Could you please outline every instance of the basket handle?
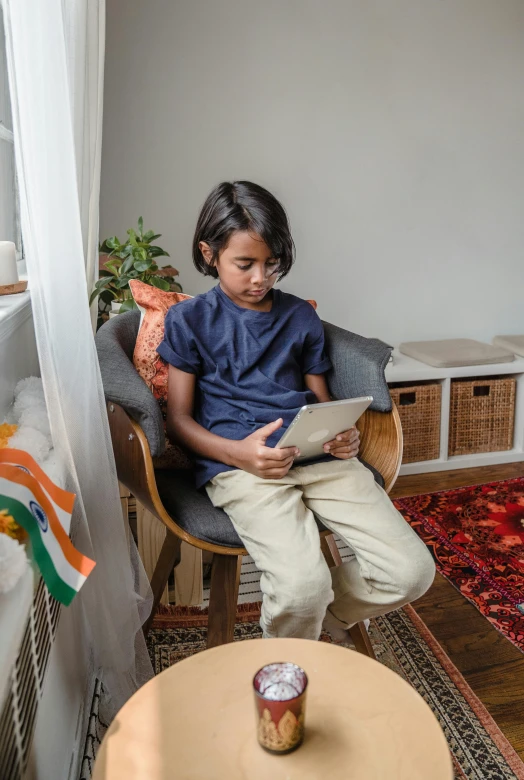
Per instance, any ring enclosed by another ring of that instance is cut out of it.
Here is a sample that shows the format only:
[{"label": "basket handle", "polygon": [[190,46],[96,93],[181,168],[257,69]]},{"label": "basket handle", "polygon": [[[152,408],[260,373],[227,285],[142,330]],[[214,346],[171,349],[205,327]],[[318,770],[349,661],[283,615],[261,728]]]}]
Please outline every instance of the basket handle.
[{"label": "basket handle", "polygon": [[476,397],[489,396],[490,394],[490,389],[491,389],[489,385],[479,385],[477,386],[473,386],[472,391],[473,389],[473,396]]},{"label": "basket handle", "polygon": [[410,392],[399,393],[399,405],[401,406],[416,405],[416,391],[408,391]]}]

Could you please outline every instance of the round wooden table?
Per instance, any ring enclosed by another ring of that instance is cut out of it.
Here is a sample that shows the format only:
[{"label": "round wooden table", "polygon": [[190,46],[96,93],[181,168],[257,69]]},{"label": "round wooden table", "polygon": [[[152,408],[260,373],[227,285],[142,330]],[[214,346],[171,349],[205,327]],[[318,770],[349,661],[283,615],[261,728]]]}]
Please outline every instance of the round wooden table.
[{"label": "round wooden table", "polygon": [[[328,643],[297,639],[259,639],[232,643],[201,652],[175,664],[142,687],[125,705],[112,723],[101,745],[92,780],[320,780],[438,780],[452,780],[453,774],[450,753],[443,733],[431,710],[410,685],[383,665],[351,650]],[[261,666],[276,661],[292,661],[306,670],[309,680],[305,719],[306,736],[302,746],[287,755],[271,755],[258,746],[252,678]]]}]

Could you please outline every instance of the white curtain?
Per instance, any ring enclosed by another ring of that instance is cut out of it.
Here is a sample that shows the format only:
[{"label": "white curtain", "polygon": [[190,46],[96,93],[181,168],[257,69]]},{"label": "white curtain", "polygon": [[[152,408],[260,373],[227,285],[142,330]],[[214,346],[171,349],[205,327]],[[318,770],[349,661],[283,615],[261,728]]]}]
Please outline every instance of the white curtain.
[{"label": "white curtain", "polygon": [[83,610],[87,640],[92,646],[93,671],[102,679],[108,695],[106,717],[111,715],[153,674],[140,628],[151,608],[150,590],[133,541],[128,539],[121,511],[116,474],[89,311],[86,284],[89,288],[96,274],[104,31],[104,0],[3,0],[17,170],[20,184],[22,230],[40,363],[55,448],[67,466],[68,488],[77,494],[71,534],[77,547],[96,561],[96,567],[71,608]]},{"label": "white curtain", "polygon": [[[105,0],[63,0],[64,27],[71,110],[74,137],[78,192],[86,270],[87,289],[89,294],[98,276],[98,235],[103,99],[104,56],[105,48]],[[93,319],[95,323],[97,305],[93,305]]]}]

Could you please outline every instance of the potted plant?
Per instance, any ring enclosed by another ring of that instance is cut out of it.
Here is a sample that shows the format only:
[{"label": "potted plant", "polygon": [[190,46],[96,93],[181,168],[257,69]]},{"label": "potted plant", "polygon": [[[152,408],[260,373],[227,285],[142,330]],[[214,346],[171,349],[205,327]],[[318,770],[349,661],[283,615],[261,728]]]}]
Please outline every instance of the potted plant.
[{"label": "potted plant", "polygon": [[106,307],[111,306],[111,315],[137,308],[129,287],[129,280],[136,279],[166,291],[182,291],[181,285],[175,281],[178,271],[172,266],[159,267],[156,259],[160,257],[169,257],[168,253],[159,246],[152,243],[162,235],[156,234],[151,230],[144,232],[143,225],[143,217],[138,218],[138,230],[127,229],[127,239],[122,243],[115,235],[100,243],[101,265],[98,279],[89,300],[90,305],[98,297]]}]

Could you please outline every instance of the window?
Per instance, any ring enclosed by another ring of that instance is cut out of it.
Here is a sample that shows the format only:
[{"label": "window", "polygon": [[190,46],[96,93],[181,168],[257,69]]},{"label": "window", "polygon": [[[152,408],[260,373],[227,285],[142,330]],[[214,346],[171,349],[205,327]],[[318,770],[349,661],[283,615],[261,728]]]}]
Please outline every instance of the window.
[{"label": "window", "polygon": [[21,242],[17,187],[15,167],[11,109],[10,102],[3,20],[3,15],[0,1],[0,240],[9,240],[15,243],[21,257]]}]

